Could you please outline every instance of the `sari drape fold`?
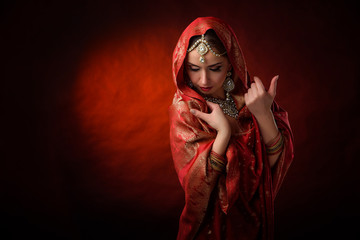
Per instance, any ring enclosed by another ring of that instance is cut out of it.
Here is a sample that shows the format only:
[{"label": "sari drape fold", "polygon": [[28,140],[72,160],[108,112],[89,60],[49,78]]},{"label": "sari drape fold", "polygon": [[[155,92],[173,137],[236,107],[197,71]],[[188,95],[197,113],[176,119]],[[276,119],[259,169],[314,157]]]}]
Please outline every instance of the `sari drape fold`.
[{"label": "sari drape fold", "polygon": [[173,54],[173,76],[177,89],[172,104],[169,108],[170,132],[170,142],[174,164],[180,183],[185,193],[185,205],[179,221],[178,239],[273,239],[273,228],[274,208],[273,203],[293,159],[293,137],[287,114],[274,100],[272,109],[276,123],[284,138],[284,145],[283,150],[276,164],[271,169],[256,119],[246,106],[239,106],[239,115],[238,124],[241,130],[238,134],[232,135],[226,152],[227,165],[225,174],[218,177],[207,161],[216,135],[216,130],[200,119],[190,113],[190,109],[196,109],[205,112],[209,111],[205,101],[200,95],[186,85],[182,74],[184,61],[189,40],[192,36],[204,34],[208,29],[213,29],[219,37],[227,50],[228,56],[236,74],[234,78],[237,88],[234,92],[234,96],[250,85],[244,59],[236,37],[230,27],[219,19],[211,17],[199,18],[189,25],[181,36]]}]

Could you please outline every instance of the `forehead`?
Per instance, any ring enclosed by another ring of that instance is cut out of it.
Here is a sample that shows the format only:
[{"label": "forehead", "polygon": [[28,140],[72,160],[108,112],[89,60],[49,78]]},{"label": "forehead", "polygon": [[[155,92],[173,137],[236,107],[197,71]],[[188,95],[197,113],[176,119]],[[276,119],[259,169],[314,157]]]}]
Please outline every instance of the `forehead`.
[{"label": "forehead", "polygon": [[220,62],[224,62],[227,63],[228,61],[227,57],[225,56],[219,56],[221,57],[216,56],[209,51],[204,55],[203,56],[205,60],[204,63],[200,62],[200,58],[201,56],[195,49],[188,53],[185,59],[187,64],[188,63],[194,64],[200,66],[205,66],[215,64]]}]

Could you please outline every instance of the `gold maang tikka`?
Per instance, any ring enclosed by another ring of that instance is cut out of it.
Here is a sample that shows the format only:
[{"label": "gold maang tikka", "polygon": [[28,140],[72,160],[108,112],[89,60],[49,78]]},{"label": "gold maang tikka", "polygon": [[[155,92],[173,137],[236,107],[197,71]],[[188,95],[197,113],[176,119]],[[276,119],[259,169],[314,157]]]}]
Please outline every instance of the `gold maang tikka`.
[{"label": "gold maang tikka", "polygon": [[210,50],[211,53],[218,57],[219,57],[225,54],[226,54],[226,50],[224,53],[219,54],[213,51],[210,45],[205,39],[204,34],[202,34],[201,38],[196,41],[187,51],[187,52],[191,52],[195,47],[197,51],[200,55],[199,61],[202,63],[206,62],[205,61],[204,55]]}]

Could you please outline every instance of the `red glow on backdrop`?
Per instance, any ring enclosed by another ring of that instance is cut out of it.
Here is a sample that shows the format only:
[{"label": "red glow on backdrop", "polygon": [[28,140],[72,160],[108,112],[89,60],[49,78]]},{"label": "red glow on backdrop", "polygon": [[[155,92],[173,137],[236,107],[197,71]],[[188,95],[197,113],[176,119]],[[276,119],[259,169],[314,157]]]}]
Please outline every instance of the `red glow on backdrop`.
[{"label": "red glow on backdrop", "polygon": [[358,175],[359,117],[357,113],[360,86],[358,65],[359,39],[356,35],[359,14],[351,4],[342,1],[322,3],[315,1],[282,2],[236,1],[223,1],[215,5],[184,1],[143,2],[95,1],[64,3],[49,1],[43,4],[26,1],[3,1],[2,10],[2,57],[3,61],[1,93],[2,105],[1,205],[2,235],[12,239],[22,239],[34,236],[46,239],[111,239],[118,236],[125,239],[175,239],[178,220],[183,207],[184,195],[174,170],[169,148],[167,107],[170,105],[175,88],[171,78],[171,55],[180,34],[198,16],[214,16],[223,19],[234,29],[245,56],[250,75],[260,76],[267,88],[273,75],[280,74],[276,100],[288,112],[295,139],[295,158],[275,202],[275,239],[290,239],[335,237],[348,240],[354,232],[359,214],[359,194],[353,187]]},{"label": "red glow on backdrop", "polygon": [[92,159],[90,170],[91,176],[86,181],[95,181],[88,185],[103,198],[130,203],[148,209],[156,209],[157,214],[162,211],[167,212],[175,206],[181,205],[183,194],[177,179],[172,160],[169,143],[169,128],[167,108],[171,103],[175,88],[172,80],[171,69],[171,58],[178,34],[162,28],[156,29],[152,27],[151,30],[139,30],[125,36],[113,36],[101,40],[93,47],[89,51],[82,64],[75,90],[75,108],[80,127],[85,140],[84,145]]}]

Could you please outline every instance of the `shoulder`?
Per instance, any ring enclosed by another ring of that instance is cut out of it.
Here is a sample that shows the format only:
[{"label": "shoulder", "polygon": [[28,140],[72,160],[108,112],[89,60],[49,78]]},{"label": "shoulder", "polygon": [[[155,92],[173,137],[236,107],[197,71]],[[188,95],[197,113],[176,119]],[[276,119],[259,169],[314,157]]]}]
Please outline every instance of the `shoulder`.
[{"label": "shoulder", "polygon": [[168,109],[170,125],[173,127],[191,129],[192,132],[202,131],[209,132],[208,126],[190,112],[190,109],[196,109],[200,111],[206,112],[207,110],[204,105],[200,100],[189,98],[178,92],[174,96],[172,104],[170,105]]},{"label": "shoulder", "polygon": [[169,117],[170,123],[179,122],[190,122],[190,119],[193,117],[191,113],[190,114],[190,109],[187,103],[180,93],[178,92],[177,91],[174,95],[172,103],[169,107],[168,110]]},{"label": "shoulder", "polygon": [[181,95],[177,92],[174,95],[172,103],[169,107],[168,109],[170,116],[177,113],[178,115],[181,112],[190,112],[190,110],[187,106],[186,102]]},{"label": "shoulder", "polygon": [[190,114],[190,109],[194,109],[205,112],[207,109],[202,102],[196,99],[190,98],[185,96],[185,98],[178,90],[174,95],[172,103],[169,107],[169,113],[173,113],[175,112],[179,114],[182,113]]}]

